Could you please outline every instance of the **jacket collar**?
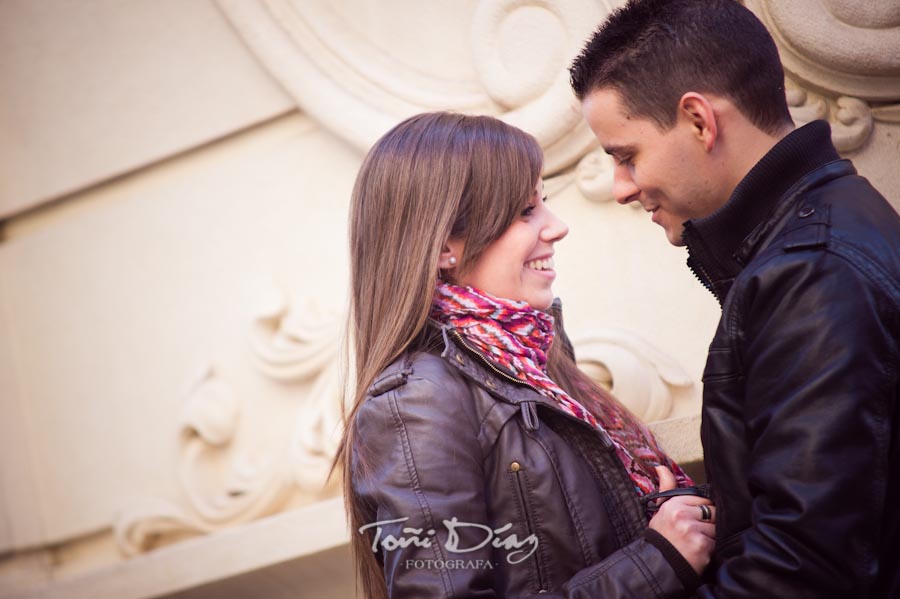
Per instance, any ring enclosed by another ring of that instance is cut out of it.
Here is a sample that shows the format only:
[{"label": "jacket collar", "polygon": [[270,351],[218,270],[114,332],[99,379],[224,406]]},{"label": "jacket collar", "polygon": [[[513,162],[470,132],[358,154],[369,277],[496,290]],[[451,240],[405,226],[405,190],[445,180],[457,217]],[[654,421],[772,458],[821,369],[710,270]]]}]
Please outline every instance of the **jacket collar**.
[{"label": "jacket collar", "polygon": [[444,325],[440,327],[445,347],[441,353],[441,357],[467,377],[483,387],[501,397],[509,403],[516,404],[523,402],[537,402],[552,406],[551,402],[530,385],[517,379],[512,372],[508,371],[501,365],[494,363],[474,348],[468,347],[457,330],[450,325]]},{"label": "jacket collar", "polygon": [[724,301],[732,282],[763,242],[771,228],[789,208],[798,190],[798,184],[820,167],[841,159],[831,141],[831,131],[828,122],[819,120],[796,129],[783,138],[756,164],[736,187],[725,204],[709,216],[685,222],[683,237],[689,253],[688,265],[707,288],[716,296],[720,303]]},{"label": "jacket collar", "polygon": [[[552,401],[541,394],[532,386],[517,378],[514,372],[492,361],[476,349],[467,345],[459,332],[452,325],[443,324],[430,317],[427,322],[433,330],[439,331],[443,342],[443,350],[439,355],[470,379],[512,404],[518,405],[524,402],[541,403],[554,409],[559,409]],[[547,311],[554,319],[554,343],[560,343],[563,349],[574,361],[575,357],[571,342],[565,332],[562,315],[562,301],[557,296]]]}]

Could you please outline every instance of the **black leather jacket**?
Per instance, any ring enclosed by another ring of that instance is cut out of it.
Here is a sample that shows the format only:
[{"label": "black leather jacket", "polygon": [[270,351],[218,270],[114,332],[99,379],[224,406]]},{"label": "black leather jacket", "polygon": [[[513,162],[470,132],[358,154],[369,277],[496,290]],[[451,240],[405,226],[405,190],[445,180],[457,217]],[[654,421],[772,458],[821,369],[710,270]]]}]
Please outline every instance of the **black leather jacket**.
[{"label": "black leather jacket", "polygon": [[789,134],[754,167],[721,210],[705,219],[687,222],[684,235],[694,271],[723,304],[722,317],[710,348],[705,373],[701,431],[707,472],[717,509],[717,560],[720,565],[712,582],[698,591],[701,596],[723,599],[775,598],[900,598],[900,451],[897,407],[900,327],[900,219],[891,206],[832,147],[828,124],[819,120]]},{"label": "black leather jacket", "polygon": [[[443,330],[442,354],[422,352],[404,356],[381,374],[357,415],[358,436],[353,451],[353,487],[358,499],[370,510],[370,523],[396,521],[367,529],[382,565],[391,598],[564,596],[575,598],[664,598],[684,596],[700,582],[687,563],[662,536],[647,529],[647,517],[631,481],[608,440],[590,426],[560,411],[540,394],[487,363],[481,355],[468,349],[448,328]],[[455,545],[450,531],[459,533]]]}]

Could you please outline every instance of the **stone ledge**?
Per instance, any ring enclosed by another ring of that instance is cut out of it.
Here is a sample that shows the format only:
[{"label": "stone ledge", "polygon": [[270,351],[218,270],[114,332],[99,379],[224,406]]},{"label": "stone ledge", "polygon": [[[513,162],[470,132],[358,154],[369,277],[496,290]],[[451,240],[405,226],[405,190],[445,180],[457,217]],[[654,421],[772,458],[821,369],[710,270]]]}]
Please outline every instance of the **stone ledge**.
[{"label": "stone ledge", "polygon": [[[18,590],[11,594],[0,590],[0,599],[145,599],[167,597],[197,597],[208,596],[190,591],[209,585],[219,587],[228,579],[242,578],[241,587],[258,577],[258,573],[298,560],[306,561],[320,555],[344,554],[349,541],[342,498],[338,497],[262,519],[240,527],[181,542],[93,572],[64,579],[27,591]],[[295,585],[285,582],[282,569],[278,585],[284,590],[283,597],[296,596],[302,586],[306,589],[310,587],[298,570]],[[232,593],[219,588],[217,597],[237,597],[246,595]],[[342,569],[349,571],[349,558]]]}]

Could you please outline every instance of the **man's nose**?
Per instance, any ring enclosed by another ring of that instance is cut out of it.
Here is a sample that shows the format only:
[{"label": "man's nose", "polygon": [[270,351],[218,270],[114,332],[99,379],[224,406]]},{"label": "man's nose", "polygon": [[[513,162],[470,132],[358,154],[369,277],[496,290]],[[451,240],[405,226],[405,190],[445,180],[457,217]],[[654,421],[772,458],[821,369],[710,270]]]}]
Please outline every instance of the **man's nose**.
[{"label": "man's nose", "polygon": [[612,187],[613,196],[617,202],[623,205],[637,199],[640,190],[635,183],[627,166],[623,165],[616,165],[614,173],[613,189]]}]

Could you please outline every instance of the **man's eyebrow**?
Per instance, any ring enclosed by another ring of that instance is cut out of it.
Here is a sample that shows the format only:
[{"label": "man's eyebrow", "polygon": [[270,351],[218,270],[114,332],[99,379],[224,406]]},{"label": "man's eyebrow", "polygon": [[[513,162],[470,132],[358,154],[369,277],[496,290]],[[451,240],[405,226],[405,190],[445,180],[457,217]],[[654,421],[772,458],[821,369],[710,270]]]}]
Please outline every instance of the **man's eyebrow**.
[{"label": "man's eyebrow", "polygon": [[606,145],[602,147],[606,153],[610,155],[623,154],[631,153],[634,149],[634,145]]}]

